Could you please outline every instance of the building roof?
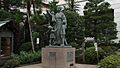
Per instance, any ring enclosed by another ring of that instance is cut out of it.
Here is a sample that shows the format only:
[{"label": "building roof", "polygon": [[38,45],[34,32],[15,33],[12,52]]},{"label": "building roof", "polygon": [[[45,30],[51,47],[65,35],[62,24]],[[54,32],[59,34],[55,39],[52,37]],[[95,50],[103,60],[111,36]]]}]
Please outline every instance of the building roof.
[{"label": "building roof", "polygon": [[0,31],[4,31],[4,29],[7,29],[14,32],[18,32],[19,30],[19,25],[13,20],[7,20],[5,21],[0,21]]},{"label": "building roof", "polygon": [[1,27],[7,23],[11,21],[9,20],[5,21],[0,21],[0,27]]}]

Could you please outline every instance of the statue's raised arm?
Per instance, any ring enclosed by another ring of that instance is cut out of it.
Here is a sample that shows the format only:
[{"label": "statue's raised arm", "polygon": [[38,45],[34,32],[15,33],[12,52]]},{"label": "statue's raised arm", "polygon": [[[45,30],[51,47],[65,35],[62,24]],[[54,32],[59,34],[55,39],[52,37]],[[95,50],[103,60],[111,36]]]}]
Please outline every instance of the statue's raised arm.
[{"label": "statue's raised arm", "polygon": [[66,31],[65,31],[67,27],[67,22],[66,17],[63,12],[62,9],[62,7],[57,7],[57,13],[52,12],[54,11],[48,11],[47,9],[47,13],[49,21],[49,27],[48,27],[51,31],[50,30],[50,35],[49,46],[63,46],[68,45],[65,37]]}]

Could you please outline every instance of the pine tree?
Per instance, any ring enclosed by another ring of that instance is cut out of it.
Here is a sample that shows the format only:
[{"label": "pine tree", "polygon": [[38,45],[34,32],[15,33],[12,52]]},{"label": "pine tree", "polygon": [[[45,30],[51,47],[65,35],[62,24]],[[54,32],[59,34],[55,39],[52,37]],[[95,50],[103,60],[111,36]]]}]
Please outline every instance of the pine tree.
[{"label": "pine tree", "polygon": [[79,5],[74,2],[77,0],[65,0],[68,6],[66,9],[66,10],[75,11],[75,12],[78,11],[79,6],[78,8]]},{"label": "pine tree", "polygon": [[55,0],[53,0],[53,1],[49,3],[49,8],[50,10],[55,12],[56,14],[57,10],[57,6],[58,2]]},{"label": "pine tree", "polygon": [[116,39],[117,37],[116,38],[117,33],[116,26],[117,26],[115,22],[114,21],[114,9],[110,8],[110,4],[108,2],[104,2],[104,0],[88,0],[88,1],[84,7],[84,13],[85,17],[84,15],[85,21],[85,36],[90,37],[95,37],[95,40],[100,43],[110,43],[110,41]]},{"label": "pine tree", "polygon": [[65,14],[67,19],[67,23],[66,36],[68,43],[77,48],[80,48],[82,43],[84,40],[84,29],[83,25],[84,27],[83,20],[84,22],[83,16],[81,16],[76,12],[67,10],[66,12],[65,10]]}]

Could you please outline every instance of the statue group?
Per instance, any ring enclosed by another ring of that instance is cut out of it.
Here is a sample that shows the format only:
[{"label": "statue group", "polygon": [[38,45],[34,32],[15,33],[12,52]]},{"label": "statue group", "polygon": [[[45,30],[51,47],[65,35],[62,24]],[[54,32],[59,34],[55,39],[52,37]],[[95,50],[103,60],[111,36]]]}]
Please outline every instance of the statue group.
[{"label": "statue group", "polygon": [[63,12],[63,8],[61,7],[57,7],[57,13],[56,13],[52,11],[48,11],[47,9],[47,13],[49,21],[48,20],[49,26],[48,27],[50,31],[50,37],[49,42],[49,46],[64,46],[68,45],[65,37],[66,31],[65,31],[67,27],[67,21],[65,16]]}]

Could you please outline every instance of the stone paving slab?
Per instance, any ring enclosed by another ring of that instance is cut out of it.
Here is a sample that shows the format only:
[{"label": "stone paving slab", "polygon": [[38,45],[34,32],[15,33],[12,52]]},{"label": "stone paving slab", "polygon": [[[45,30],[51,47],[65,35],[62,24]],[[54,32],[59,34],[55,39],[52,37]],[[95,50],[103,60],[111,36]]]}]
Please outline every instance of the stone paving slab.
[{"label": "stone paving slab", "polygon": [[[92,65],[80,64],[76,64],[76,66],[75,64],[76,68],[97,68],[97,65]],[[19,67],[15,67],[18,68],[42,68],[41,65],[42,64],[36,64],[27,66]]]},{"label": "stone paving slab", "polygon": [[93,65],[81,64],[76,64],[76,68],[97,68],[97,65]]}]

